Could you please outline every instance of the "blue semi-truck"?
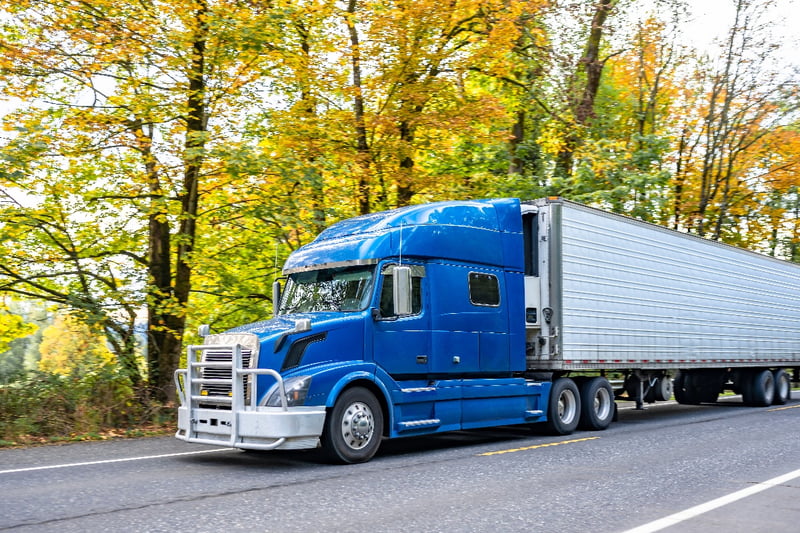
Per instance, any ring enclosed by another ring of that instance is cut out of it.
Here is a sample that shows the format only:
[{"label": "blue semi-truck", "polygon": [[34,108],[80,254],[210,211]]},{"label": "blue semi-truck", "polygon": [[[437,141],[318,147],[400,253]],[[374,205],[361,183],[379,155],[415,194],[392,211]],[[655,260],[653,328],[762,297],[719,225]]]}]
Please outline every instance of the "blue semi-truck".
[{"label": "blue semi-truck", "polygon": [[[715,401],[722,390],[731,389],[753,406],[787,403],[800,366],[800,266],[557,198],[524,202],[514,199],[443,202],[412,206],[341,221],[325,230],[312,242],[291,254],[284,267],[285,285],[274,285],[275,318],[212,335],[203,327],[204,344],[188,347],[187,366],[175,375],[180,401],[177,437],[186,441],[258,450],[321,448],[333,461],[351,463],[371,460],[383,439],[513,424],[536,424],[556,434],[606,429],[616,415],[615,399],[624,398],[638,403],[675,399],[688,405]],[[618,377],[621,387],[613,389],[610,376]]]}]

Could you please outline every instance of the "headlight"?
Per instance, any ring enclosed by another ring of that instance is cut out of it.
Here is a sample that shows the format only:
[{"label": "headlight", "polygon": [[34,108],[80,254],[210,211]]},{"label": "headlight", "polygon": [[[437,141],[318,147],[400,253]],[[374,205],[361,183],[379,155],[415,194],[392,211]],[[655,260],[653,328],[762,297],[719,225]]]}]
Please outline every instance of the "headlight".
[{"label": "headlight", "polygon": [[[298,406],[303,405],[306,399],[311,382],[311,376],[298,376],[289,378],[284,381],[284,387],[286,392],[287,406]],[[263,405],[275,407],[282,407],[279,386],[276,383],[268,392],[266,396],[266,400]]]}]

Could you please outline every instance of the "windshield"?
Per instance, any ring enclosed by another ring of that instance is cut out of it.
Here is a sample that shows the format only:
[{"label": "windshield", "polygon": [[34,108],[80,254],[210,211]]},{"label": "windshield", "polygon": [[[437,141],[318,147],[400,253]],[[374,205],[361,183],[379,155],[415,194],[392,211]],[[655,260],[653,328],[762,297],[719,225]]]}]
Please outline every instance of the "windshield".
[{"label": "windshield", "polygon": [[366,308],[370,298],[374,273],[374,266],[366,266],[334,268],[295,273],[289,276],[281,303],[280,314],[329,311],[359,311]]}]

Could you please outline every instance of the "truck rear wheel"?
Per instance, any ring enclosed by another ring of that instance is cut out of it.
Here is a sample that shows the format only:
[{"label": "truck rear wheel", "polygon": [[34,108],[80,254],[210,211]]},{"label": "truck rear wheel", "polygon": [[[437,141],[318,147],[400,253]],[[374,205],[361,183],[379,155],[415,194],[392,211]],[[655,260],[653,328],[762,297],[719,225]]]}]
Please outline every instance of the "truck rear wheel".
[{"label": "truck rear wheel", "polygon": [[323,449],[328,459],[338,463],[359,463],[369,461],[377,451],[383,434],[383,415],[379,402],[371,392],[361,387],[355,387],[345,391],[337,400],[326,418],[322,438]]},{"label": "truck rear wheel", "polygon": [[791,396],[791,380],[789,375],[784,369],[778,369],[773,372],[774,390],[773,405],[782,405],[788,402]]},{"label": "truck rear wheel", "polygon": [[581,418],[581,410],[580,393],[577,386],[573,380],[561,377],[555,380],[552,384],[547,412],[548,418],[546,425],[548,432],[559,435],[568,435],[575,431]]},{"label": "truck rear wheel", "polygon": [[579,387],[581,408],[579,428],[589,430],[605,430],[611,423],[614,416],[614,396],[613,389],[607,379],[603,377],[594,377],[581,383]]}]

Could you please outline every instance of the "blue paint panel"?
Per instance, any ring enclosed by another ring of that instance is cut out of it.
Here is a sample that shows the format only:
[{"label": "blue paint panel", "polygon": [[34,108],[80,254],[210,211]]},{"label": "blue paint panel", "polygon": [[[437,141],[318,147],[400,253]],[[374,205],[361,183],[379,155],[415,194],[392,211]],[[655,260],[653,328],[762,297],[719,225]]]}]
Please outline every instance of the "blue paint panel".
[{"label": "blue paint panel", "polygon": [[[546,403],[550,388],[550,383],[533,383],[520,378],[495,379],[445,380],[430,382],[415,381],[398,384],[408,392],[396,390],[391,394],[394,401],[394,423],[391,428],[391,437],[428,434],[454,430],[509,424],[536,423],[544,420],[544,414],[536,416],[536,412],[546,413]],[[414,427],[404,423],[431,420],[439,422],[433,427]]]},{"label": "blue paint panel", "polygon": [[450,380],[440,380],[435,382],[437,393],[439,397],[435,410],[437,418],[441,419],[441,426],[440,431],[455,430],[461,429],[463,405],[462,400],[462,380],[456,379]]},{"label": "blue paint panel", "polygon": [[528,392],[527,383],[525,379],[521,378],[505,378],[503,379],[480,379],[464,380],[462,384],[463,388],[462,395],[465,399],[496,398],[516,396],[525,396]]},{"label": "blue paint panel", "polygon": [[[372,232],[380,232],[394,227],[429,224],[443,226],[467,226],[492,230],[505,229],[504,224],[514,225],[513,214],[505,214],[515,210],[519,215],[520,209],[518,200],[514,199],[460,201],[440,202],[410,206],[383,212],[370,214],[345,220],[326,229],[319,235],[318,240],[335,239],[350,235],[361,235]],[[521,221],[516,221],[516,228],[510,231],[521,231]],[[501,224],[496,210],[503,211]]]},{"label": "blue paint panel", "polygon": [[526,367],[525,325],[524,312],[524,276],[520,273],[507,273],[505,274],[506,290],[504,295],[506,299],[505,310],[508,316],[509,350],[509,366],[512,371],[524,371]]},{"label": "blue paint panel", "polygon": [[[495,269],[481,268],[474,265],[460,264],[444,264],[430,263],[427,268],[431,286],[435,288],[435,295],[431,300],[433,329],[445,331],[468,331],[472,332],[487,331],[507,331],[508,323],[508,315],[502,293],[504,292],[503,272]],[[501,303],[500,307],[477,306],[470,301],[469,288],[469,276],[470,272],[486,272],[499,277],[501,291]]]},{"label": "blue paint panel", "polygon": [[[522,304],[517,295],[508,296],[504,271],[474,265],[430,263],[427,268],[429,284],[438,296],[431,299],[431,321],[434,332],[433,352],[436,356],[434,373],[449,369],[460,374],[489,373],[509,373],[514,370],[525,370],[524,322],[510,320],[509,315],[521,317]],[[496,307],[476,305],[471,302],[469,291],[469,276],[471,272],[489,273],[498,277],[501,294],[501,305]],[[519,311],[515,313],[510,312],[506,300],[510,298],[517,302]],[[452,365],[452,355],[462,355],[462,365]],[[513,365],[510,352],[513,348],[519,350]],[[513,282],[523,282],[521,277],[514,276]],[[518,336],[508,336],[509,330]]]},{"label": "blue paint panel", "polygon": [[[467,373],[475,373],[481,370],[479,359],[479,353],[478,334],[473,332],[459,332],[435,330],[432,333],[431,370],[434,374],[451,373],[457,375]],[[454,357],[459,357],[459,362],[455,362]]]},{"label": "blue paint panel", "polygon": [[465,429],[505,424],[520,424],[539,420],[526,417],[526,411],[531,410],[531,406],[539,408],[541,388],[537,387],[531,388],[524,379],[512,379],[470,380],[464,382],[463,396],[464,394],[462,427]]},{"label": "blue paint panel", "polygon": [[480,370],[484,372],[497,373],[510,371],[509,334],[505,333],[482,332],[478,334],[480,357]]}]

